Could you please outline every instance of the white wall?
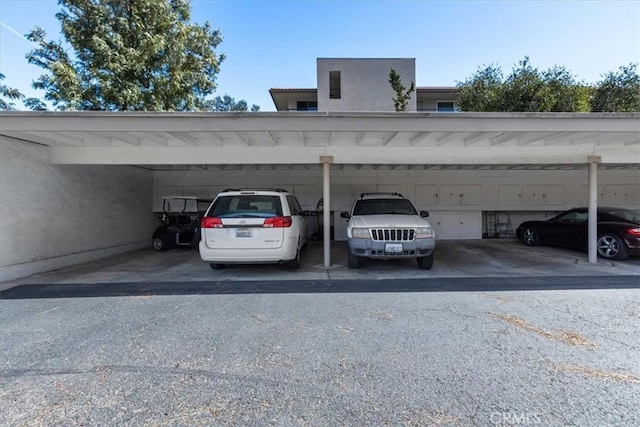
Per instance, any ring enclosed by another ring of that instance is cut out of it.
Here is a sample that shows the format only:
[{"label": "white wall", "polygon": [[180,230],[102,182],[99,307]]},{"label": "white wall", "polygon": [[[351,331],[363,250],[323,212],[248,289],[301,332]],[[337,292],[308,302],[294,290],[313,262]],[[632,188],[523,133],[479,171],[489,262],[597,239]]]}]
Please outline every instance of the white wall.
[{"label": "white wall", "polygon": [[[514,228],[523,220],[549,217],[560,211],[579,206],[587,206],[587,170],[386,170],[353,167],[331,171],[331,208],[335,213],[336,240],[344,239],[344,219],[339,218],[340,211],[348,211],[353,201],[361,192],[390,191],[400,192],[412,200],[418,209],[430,211],[430,220],[440,238],[447,239],[481,238],[484,231],[483,211],[508,211]],[[207,170],[186,172],[154,172],[154,210],[160,211],[162,197],[166,195],[191,195],[203,197],[213,197],[225,187],[279,187],[294,192],[305,209],[313,210],[322,194],[322,170],[314,165],[310,170],[260,170],[256,168],[243,170]],[[599,204],[624,207],[640,208],[640,170],[600,170],[599,175]]]},{"label": "white wall", "polygon": [[[395,94],[388,81],[390,70],[394,69],[400,76],[403,85],[408,89],[415,80],[415,59],[411,58],[390,59],[364,58],[360,59],[344,58],[318,58],[317,63],[317,98],[319,111],[337,111],[341,112],[352,111],[364,112],[362,111],[391,112],[395,111],[393,99]],[[341,71],[341,99],[329,99],[329,75],[330,71]],[[409,102],[408,111],[416,111],[416,96],[414,92]]]},{"label": "white wall", "polygon": [[48,164],[49,148],[0,136],[0,282],[14,279],[148,246],[157,220],[152,213],[152,177],[149,171],[127,166],[53,165]]}]

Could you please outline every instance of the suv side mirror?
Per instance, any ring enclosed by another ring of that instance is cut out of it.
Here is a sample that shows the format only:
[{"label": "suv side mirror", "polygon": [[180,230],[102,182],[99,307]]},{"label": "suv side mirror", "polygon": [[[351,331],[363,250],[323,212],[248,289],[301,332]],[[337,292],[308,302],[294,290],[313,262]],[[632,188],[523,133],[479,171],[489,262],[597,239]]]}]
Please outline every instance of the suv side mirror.
[{"label": "suv side mirror", "polygon": [[420,215],[422,218],[426,218],[429,217],[429,212],[427,211],[420,211]]},{"label": "suv side mirror", "polygon": [[347,212],[341,212],[340,217],[342,218],[349,219],[350,217],[349,213]]}]

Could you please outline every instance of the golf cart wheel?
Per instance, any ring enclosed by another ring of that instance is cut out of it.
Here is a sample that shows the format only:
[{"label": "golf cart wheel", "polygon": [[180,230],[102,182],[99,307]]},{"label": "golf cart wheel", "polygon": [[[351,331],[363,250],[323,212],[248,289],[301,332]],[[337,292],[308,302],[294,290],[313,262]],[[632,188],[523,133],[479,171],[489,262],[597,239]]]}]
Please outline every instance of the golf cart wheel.
[{"label": "golf cart wheel", "polygon": [[219,263],[209,263],[211,269],[217,270],[225,268],[225,264]]},{"label": "golf cart wheel", "polygon": [[159,251],[160,251],[164,250],[166,246],[164,240],[161,238],[154,238],[152,242],[152,246],[154,250]]}]

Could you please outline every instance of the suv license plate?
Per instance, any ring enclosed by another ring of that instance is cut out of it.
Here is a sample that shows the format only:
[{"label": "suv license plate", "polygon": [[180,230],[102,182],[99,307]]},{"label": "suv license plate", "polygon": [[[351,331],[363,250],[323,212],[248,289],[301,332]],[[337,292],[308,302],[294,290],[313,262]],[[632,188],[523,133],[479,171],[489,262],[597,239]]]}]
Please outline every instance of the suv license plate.
[{"label": "suv license plate", "polygon": [[385,247],[385,252],[390,253],[399,253],[403,252],[403,245],[401,244],[386,244]]},{"label": "suv license plate", "polygon": [[250,229],[237,229],[236,232],[236,238],[250,238],[252,235],[252,230]]}]

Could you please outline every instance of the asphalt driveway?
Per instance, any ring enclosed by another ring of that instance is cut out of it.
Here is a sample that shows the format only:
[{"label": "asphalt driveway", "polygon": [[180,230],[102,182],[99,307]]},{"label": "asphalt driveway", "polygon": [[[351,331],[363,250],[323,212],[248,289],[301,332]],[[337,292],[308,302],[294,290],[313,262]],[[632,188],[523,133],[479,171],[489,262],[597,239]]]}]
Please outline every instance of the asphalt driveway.
[{"label": "asphalt driveway", "polygon": [[309,250],[300,271],[290,272],[276,266],[238,266],[215,272],[199,260],[196,251],[140,251],[3,284],[0,305],[0,425],[268,426],[502,426],[525,425],[564,426],[639,426],[640,376],[640,261],[586,263],[586,254],[549,248],[527,248],[514,241],[442,242],[432,271],[419,270],[410,260],[366,264],[358,271],[343,267],[339,244],[334,247],[335,266],[328,270],[320,268],[320,257]]},{"label": "asphalt driveway", "polygon": [[0,424],[7,426],[40,425],[245,426],[480,426],[505,425],[584,426],[640,426],[637,404],[640,400],[640,289],[603,289],[595,290],[451,292],[270,293],[74,298],[0,299]]}]

